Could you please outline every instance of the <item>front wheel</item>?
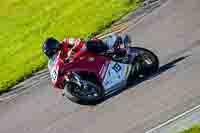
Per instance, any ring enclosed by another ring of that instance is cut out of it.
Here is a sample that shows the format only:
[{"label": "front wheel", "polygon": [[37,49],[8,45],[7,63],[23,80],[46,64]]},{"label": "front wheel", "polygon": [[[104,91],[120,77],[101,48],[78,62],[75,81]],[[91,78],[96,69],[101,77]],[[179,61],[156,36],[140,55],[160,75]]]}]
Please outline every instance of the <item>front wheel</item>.
[{"label": "front wheel", "polygon": [[159,67],[159,61],[157,56],[151,51],[144,48],[136,47],[132,47],[131,46],[130,51],[134,53],[134,52],[138,54],[137,55],[133,61],[132,63],[133,67],[132,72],[131,70],[131,75],[129,75],[133,78],[142,78],[147,77],[158,71]]},{"label": "front wheel", "polygon": [[83,84],[81,85],[75,81],[71,82],[67,82],[65,83],[64,92],[65,93],[64,95],[70,100],[77,103],[91,104],[96,102],[102,98],[103,98],[104,94],[104,93],[103,89],[99,87],[93,83],[89,81],[83,81]]}]

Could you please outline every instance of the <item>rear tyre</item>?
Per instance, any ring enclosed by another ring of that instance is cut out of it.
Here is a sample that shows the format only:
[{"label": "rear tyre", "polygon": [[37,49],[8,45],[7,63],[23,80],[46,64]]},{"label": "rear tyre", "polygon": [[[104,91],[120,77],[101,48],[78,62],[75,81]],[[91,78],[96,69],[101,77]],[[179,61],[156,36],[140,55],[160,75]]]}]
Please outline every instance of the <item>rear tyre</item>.
[{"label": "rear tyre", "polygon": [[138,54],[135,58],[132,63],[133,64],[133,68],[131,72],[131,75],[130,75],[132,79],[135,78],[144,78],[149,76],[152,75],[152,74],[157,72],[159,68],[159,61],[157,56],[152,52],[151,51],[144,48],[137,47],[133,47],[130,49],[136,50]]}]

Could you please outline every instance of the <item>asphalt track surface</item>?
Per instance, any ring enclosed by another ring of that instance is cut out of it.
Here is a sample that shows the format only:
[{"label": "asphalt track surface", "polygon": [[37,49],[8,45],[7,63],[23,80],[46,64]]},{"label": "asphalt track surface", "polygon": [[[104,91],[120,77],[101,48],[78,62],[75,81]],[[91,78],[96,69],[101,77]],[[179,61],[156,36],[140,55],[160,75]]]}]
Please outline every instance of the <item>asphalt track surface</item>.
[{"label": "asphalt track surface", "polygon": [[130,27],[128,31],[135,43],[135,45],[151,49],[159,56],[161,64],[160,72],[148,79],[131,87],[120,93],[95,106],[85,106],[73,103],[59,95],[55,91],[51,86],[49,79],[45,72],[34,78],[26,83],[28,87],[20,96],[0,102],[0,133],[104,133],[144,133],[150,129],[187,110],[195,106],[200,104],[200,89],[199,85],[200,79],[200,24],[200,0],[169,0],[169,1],[148,15],[135,26],[129,21]]}]

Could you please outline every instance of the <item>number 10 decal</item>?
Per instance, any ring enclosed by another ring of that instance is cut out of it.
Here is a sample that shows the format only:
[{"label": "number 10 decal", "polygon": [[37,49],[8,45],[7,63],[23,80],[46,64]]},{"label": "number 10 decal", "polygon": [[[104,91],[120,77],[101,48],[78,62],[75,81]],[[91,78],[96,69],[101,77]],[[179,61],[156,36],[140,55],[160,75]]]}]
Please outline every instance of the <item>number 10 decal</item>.
[{"label": "number 10 decal", "polygon": [[121,69],[122,69],[120,65],[117,63],[116,62],[112,68],[117,74]]}]

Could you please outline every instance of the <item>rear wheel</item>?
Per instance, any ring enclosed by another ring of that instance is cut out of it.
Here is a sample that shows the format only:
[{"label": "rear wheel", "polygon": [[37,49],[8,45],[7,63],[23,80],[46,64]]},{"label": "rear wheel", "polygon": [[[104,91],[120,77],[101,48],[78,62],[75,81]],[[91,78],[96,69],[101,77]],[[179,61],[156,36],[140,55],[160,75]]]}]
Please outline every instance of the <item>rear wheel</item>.
[{"label": "rear wheel", "polygon": [[75,82],[68,82],[66,83],[64,88],[65,94],[66,97],[72,101],[78,103],[83,103],[87,104],[94,103],[101,99],[104,95],[104,92],[102,88],[101,88],[89,81],[82,81],[83,83],[81,86],[79,83]]},{"label": "rear wheel", "polygon": [[137,51],[137,55],[133,61],[132,64],[133,64],[133,68],[131,72],[131,77],[134,78],[143,78],[149,76],[158,71],[159,67],[159,61],[157,56],[152,52],[151,51],[144,48],[134,47],[130,48]]}]

